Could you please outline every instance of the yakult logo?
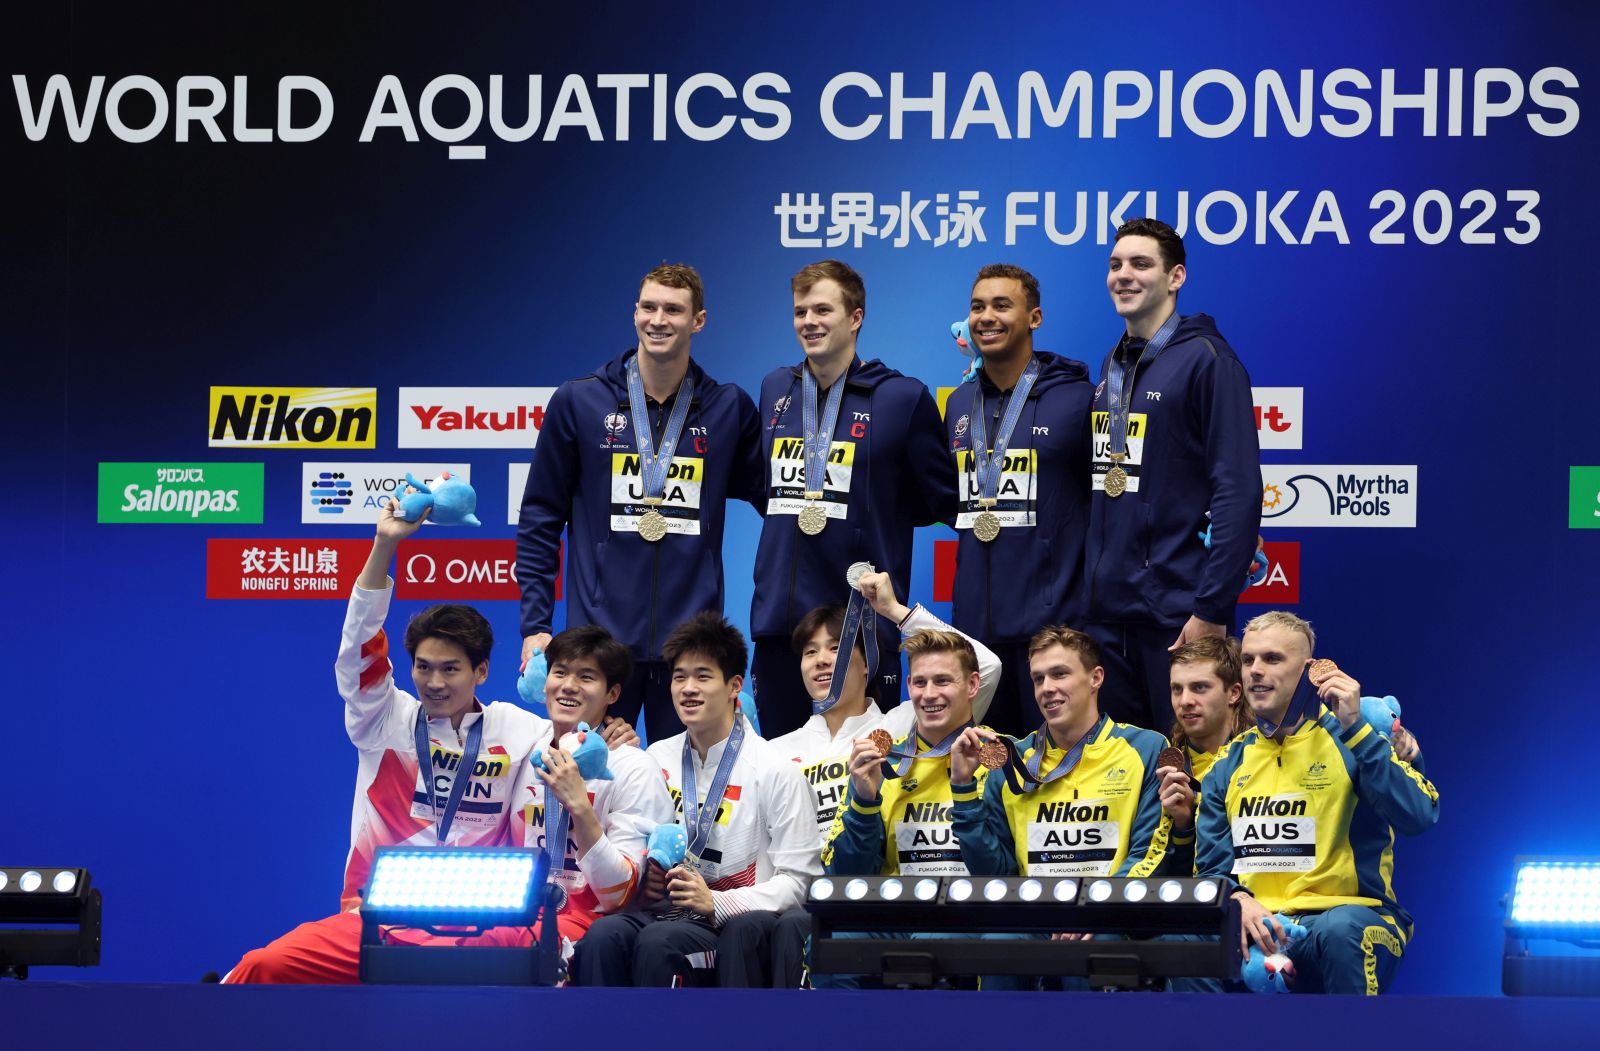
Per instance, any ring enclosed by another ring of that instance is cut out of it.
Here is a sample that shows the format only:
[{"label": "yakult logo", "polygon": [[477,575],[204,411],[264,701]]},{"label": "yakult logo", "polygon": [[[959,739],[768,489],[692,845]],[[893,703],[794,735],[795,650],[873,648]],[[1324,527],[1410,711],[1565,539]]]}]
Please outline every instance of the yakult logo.
[{"label": "yakult logo", "polygon": [[1303,387],[1253,387],[1252,391],[1256,426],[1260,449],[1301,449],[1303,445]]},{"label": "yakult logo", "polygon": [[402,448],[531,448],[535,446],[554,387],[456,387],[400,388],[399,392],[397,445]]}]

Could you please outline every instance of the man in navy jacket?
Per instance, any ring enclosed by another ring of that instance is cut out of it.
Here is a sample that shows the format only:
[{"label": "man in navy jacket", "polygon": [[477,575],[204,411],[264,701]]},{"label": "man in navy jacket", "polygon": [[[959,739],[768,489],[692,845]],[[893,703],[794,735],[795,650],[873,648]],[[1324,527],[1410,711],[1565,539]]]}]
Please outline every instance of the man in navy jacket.
[{"label": "man in navy jacket", "polygon": [[1157,730],[1170,721],[1168,653],[1202,635],[1226,635],[1256,547],[1260,517],[1261,478],[1250,382],[1243,365],[1206,314],[1177,315],[1177,295],[1187,276],[1183,240],[1164,222],[1140,217],[1118,228],[1106,285],[1126,331],[1105,361],[1093,408],[1094,456],[1090,527],[1086,546],[1087,630],[1102,646],[1106,676],[1101,705],[1115,720]]},{"label": "man in navy jacket", "polygon": [[[670,701],[670,671],[661,660],[661,643],[677,625],[702,611],[722,612],[724,597],[722,558],[725,501],[730,497],[747,500],[760,511],[764,502],[759,421],[752,401],[738,386],[716,382],[690,358],[690,340],[706,323],[703,289],[698,272],[682,264],[662,264],[643,277],[634,314],[638,345],[592,373],[564,383],[550,400],[523,496],[517,543],[524,662],[550,642],[554,581],[560,565],[560,536],[567,529],[566,571],[567,627],[597,623],[628,645],[636,667],[613,710],[632,723],[643,706],[650,740],[660,740],[682,731]],[[649,493],[636,424],[636,412],[650,431],[647,450],[663,457],[664,483]],[[638,399],[630,395],[630,372],[637,372]],[[669,457],[664,444],[676,438]],[[684,394],[688,408],[676,412]]]},{"label": "man in navy jacket", "polygon": [[[755,647],[752,668],[763,733],[772,738],[799,728],[810,717],[812,701],[795,665],[790,636],[799,619],[816,606],[841,603],[849,594],[846,569],[861,560],[899,580],[910,580],[913,527],[934,523],[954,501],[955,473],[937,410],[926,386],[878,361],[861,361],[855,350],[865,311],[865,284],[850,266],[832,259],[804,267],[792,280],[795,332],[805,356],[801,363],[777,368],[763,380],[759,397],[766,490],[765,519],[756,558],[751,623]],[[899,697],[898,632],[871,614],[867,621],[880,635],[879,697]],[[817,447],[826,459],[808,483],[804,451],[807,389],[814,398]],[[826,416],[831,403],[838,413],[830,429]]]},{"label": "man in navy jacket", "polygon": [[[949,448],[954,454],[960,489],[952,518],[959,537],[951,623],[998,653],[1005,669],[985,720],[993,729],[1020,737],[1038,727],[1040,719],[1029,674],[1029,641],[1043,626],[1080,623],[1083,606],[1083,550],[1088,521],[1090,465],[1089,407],[1094,393],[1084,363],[1033,348],[1033,332],[1043,323],[1038,282],[1030,272],[1008,264],[992,264],[979,270],[971,291],[969,330],[982,365],[948,397],[944,416]],[[996,474],[987,480],[974,445],[979,437]],[[1013,409],[1017,416],[1001,457],[997,443]],[[1034,378],[1027,378],[1033,362],[1038,365]]]}]

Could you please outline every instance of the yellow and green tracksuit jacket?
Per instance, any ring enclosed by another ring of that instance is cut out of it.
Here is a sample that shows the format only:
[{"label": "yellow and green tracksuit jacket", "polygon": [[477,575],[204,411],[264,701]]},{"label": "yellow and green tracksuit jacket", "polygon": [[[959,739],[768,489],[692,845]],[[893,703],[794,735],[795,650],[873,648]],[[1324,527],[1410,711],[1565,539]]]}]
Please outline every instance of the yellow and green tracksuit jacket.
[{"label": "yellow and green tracksuit jacket", "polygon": [[[986,783],[954,787],[954,826],[966,867],[974,875],[1087,875],[1150,876],[1165,869],[1171,825],[1159,802],[1155,763],[1167,740],[1159,734],[1100,717],[1075,769],[1054,782],[1017,794],[1002,775],[990,775]],[[1041,746],[1046,748],[1039,775],[1049,774],[1066,755],[1038,731],[1018,742],[1025,761]]]},{"label": "yellow and green tracksuit jacket", "polygon": [[1252,893],[1268,911],[1289,914],[1319,912],[1343,904],[1366,904],[1392,920],[1407,939],[1411,932],[1411,918],[1398,905],[1393,887],[1393,847],[1395,832],[1414,836],[1432,826],[1438,818],[1438,791],[1418,770],[1396,757],[1389,742],[1363,720],[1344,730],[1332,713],[1306,721],[1280,743],[1251,728],[1233,740],[1219,754],[1203,783],[1197,827],[1197,875],[1225,877]]},{"label": "yellow and green tracksuit jacket", "polygon": [[[907,775],[898,779],[884,778],[878,800],[857,799],[852,778],[847,797],[825,839],[822,855],[824,870],[831,874],[856,875],[967,875],[960,846],[951,827],[952,790],[949,780],[949,756],[915,759]],[[979,768],[980,783],[985,771]]]}]

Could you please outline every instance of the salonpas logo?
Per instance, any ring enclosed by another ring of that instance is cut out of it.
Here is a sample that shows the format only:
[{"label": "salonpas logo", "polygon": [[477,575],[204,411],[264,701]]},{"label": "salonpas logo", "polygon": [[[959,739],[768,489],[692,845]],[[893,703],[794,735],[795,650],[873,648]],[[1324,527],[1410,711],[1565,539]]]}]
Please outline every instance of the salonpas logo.
[{"label": "salonpas logo", "polygon": [[352,448],[375,449],[376,388],[237,387],[217,386],[210,387],[210,447]]},{"label": "salonpas logo", "polygon": [[150,522],[262,523],[263,519],[263,489],[264,469],[262,463],[168,463],[108,462],[99,464],[98,501],[98,523]]}]

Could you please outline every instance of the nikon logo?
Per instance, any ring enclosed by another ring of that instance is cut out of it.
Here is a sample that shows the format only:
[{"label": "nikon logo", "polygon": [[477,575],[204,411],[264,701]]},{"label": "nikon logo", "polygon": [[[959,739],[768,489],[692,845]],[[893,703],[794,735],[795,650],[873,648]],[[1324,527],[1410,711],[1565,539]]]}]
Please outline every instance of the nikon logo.
[{"label": "nikon logo", "polygon": [[1307,814],[1307,801],[1303,799],[1289,799],[1281,797],[1256,797],[1242,797],[1238,817],[1280,817],[1303,816]]},{"label": "nikon logo", "polygon": [[210,447],[375,448],[376,388],[296,388],[212,387],[210,393]]},{"label": "nikon logo", "polygon": [[1061,823],[1102,822],[1110,820],[1110,806],[1104,803],[1092,804],[1076,804],[1072,800],[1040,804],[1037,811],[1036,823]]}]

